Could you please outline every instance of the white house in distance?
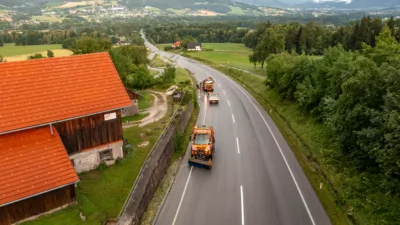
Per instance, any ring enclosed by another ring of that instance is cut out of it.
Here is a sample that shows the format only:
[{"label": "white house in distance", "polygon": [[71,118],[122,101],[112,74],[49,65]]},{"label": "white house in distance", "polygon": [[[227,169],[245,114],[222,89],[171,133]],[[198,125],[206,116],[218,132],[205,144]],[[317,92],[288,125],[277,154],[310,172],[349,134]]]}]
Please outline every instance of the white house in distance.
[{"label": "white house in distance", "polygon": [[200,51],[202,50],[201,45],[201,43],[192,42],[188,42],[187,45],[187,50],[190,51]]}]

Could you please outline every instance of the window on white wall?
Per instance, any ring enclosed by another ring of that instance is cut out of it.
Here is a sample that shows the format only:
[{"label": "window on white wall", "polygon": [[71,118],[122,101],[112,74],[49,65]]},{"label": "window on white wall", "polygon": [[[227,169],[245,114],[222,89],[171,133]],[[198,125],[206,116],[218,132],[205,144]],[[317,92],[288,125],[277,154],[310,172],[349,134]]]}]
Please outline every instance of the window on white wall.
[{"label": "window on white wall", "polygon": [[99,152],[99,157],[101,162],[109,160],[112,160],[113,159],[112,154],[112,149],[109,149]]}]

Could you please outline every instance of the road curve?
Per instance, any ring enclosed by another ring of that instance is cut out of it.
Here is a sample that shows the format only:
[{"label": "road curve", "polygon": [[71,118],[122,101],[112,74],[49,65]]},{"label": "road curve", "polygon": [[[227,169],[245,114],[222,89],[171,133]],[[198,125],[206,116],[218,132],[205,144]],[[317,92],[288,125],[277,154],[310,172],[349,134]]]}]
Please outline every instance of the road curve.
[{"label": "road curve", "polygon": [[155,222],[158,225],[268,225],[330,225],[331,223],[316,194],[303,172],[291,150],[276,126],[265,111],[249,93],[223,74],[209,67],[187,58],[161,51],[146,41],[146,46],[162,56],[175,60],[176,64],[192,71],[199,81],[209,76],[216,79],[215,91],[220,94],[220,105],[209,105],[204,96],[200,97],[199,102],[201,108],[197,124],[212,124],[216,131],[216,145],[213,168],[209,170],[188,166],[186,154],[171,190]]}]

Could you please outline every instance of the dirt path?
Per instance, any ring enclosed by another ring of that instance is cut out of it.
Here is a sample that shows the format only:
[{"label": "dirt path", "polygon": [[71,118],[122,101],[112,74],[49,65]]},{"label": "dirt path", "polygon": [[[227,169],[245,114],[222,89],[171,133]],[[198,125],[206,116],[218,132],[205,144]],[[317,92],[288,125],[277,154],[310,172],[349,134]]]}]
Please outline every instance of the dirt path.
[{"label": "dirt path", "polygon": [[152,91],[150,91],[154,97],[154,102],[152,106],[143,112],[147,112],[151,114],[148,116],[144,118],[140,121],[139,126],[140,127],[147,125],[147,124],[155,122],[163,118],[166,114],[168,110],[168,104],[167,97],[164,93]]},{"label": "dirt path", "polygon": [[148,113],[150,114],[146,117],[136,122],[128,124],[123,124],[123,128],[128,128],[133,126],[137,126],[142,127],[146,125],[157,121],[163,118],[166,114],[168,110],[168,106],[167,95],[163,93],[154,91],[149,91],[153,96],[154,97],[154,101],[152,106],[140,112],[141,113]]}]

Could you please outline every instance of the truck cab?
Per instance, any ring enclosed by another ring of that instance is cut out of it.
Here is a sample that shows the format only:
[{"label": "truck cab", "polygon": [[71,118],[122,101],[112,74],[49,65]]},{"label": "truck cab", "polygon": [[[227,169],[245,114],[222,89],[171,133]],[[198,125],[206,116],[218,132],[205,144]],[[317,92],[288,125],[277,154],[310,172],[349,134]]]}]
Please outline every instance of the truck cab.
[{"label": "truck cab", "polygon": [[189,159],[189,164],[194,165],[200,165],[205,166],[208,168],[212,168],[212,159],[215,147],[215,139],[214,128],[209,125],[201,125],[199,126],[195,126],[193,134],[191,136],[191,153]]}]

